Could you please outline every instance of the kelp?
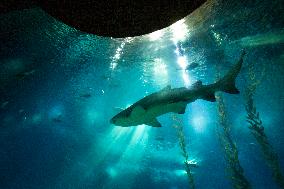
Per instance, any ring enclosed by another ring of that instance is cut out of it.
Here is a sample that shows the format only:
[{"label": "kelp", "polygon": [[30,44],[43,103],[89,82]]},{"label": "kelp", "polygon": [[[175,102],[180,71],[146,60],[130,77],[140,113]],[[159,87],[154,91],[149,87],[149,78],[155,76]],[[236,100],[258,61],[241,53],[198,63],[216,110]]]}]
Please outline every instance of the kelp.
[{"label": "kelp", "polygon": [[284,188],[284,178],[281,172],[278,159],[276,152],[274,152],[273,148],[269,142],[267,135],[265,133],[265,129],[259,113],[256,108],[253,97],[255,93],[255,91],[257,87],[260,83],[263,78],[265,69],[264,68],[262,74],[259,79],[256,79],[256,76],[253,68],[253,64],[251,64],[249,68],[249,77],[248,79],[249,83],[247,84],[245,96],[245,103],[246,101],[245,108],[247,113],[246,120],[248,124],[248,127],[256,140],[261,149],[263,155],[267,165],[271,168],[272,172],[272,176],[276,183],[282,188]]},{"label": "kelp", "polygon": [[189,154],[186,148],[185,136],[184,133],[182,121],[175,116],[173,116],[173,120],[175,121],[175,124],[172,126],[176,129],[178,138],[179,140],[179,144],[181,151],[181,153],[184,158],[185,171],[186,171],[189,183],[189,187],[192,189],[195,189],[195,186],[193,174],[191,169],[192,169],[191,163],[190,162],[192,161],[189,161]]},{"label": "kelp", "polygon": [[219,125],[217,134],[218,134],[220,141],[225,153],[225,158],[227,162],[227,169],[229,173],[231,181],[232,181],[233,188],[238,189],[250,189],[251,187],[249,182],[246,178],[244,174],[243,168],[241,166],[240,162],[239,162],[237,145],[236,144],[233,140],[231,136],[231,126],[228,122],[227,114],[226,112],[224,100],[221,94],[216,94],[217,103],[218,105]]},{"label": "kelp", "polygon": [[[237,146],[233,139],[231,135],[231,125],[228,120],[224,99],[220,92],[215,95],[217,103],[219,122],[217,129],[217,134],[220,141],[221,146],[223,149],[225,154],[225,158],[227,166],[226,168],[229,174],[229,178],[231,179],[232,185],[234,189],[249,189],[252,187],[251,186],[244,174],[244,171],[239,161],[238,150]],[[220,72],[219,71],[217,75],[216,73],[216,78],[217,80],[220,76]],[[220,65],[215,68],[220,71]]]}]

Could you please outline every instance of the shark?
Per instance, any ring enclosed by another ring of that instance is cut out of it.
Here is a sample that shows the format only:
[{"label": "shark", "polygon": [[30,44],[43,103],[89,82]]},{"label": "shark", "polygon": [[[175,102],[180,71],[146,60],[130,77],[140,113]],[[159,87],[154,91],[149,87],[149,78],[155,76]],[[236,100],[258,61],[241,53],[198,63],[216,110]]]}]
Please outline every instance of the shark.
[{"label": "shark", "polygon": [[236,79],[242,67],[243,59],[245,52],[242,52],[241,56],[235,65],[230,69],[226,75],[213,84],[203,85],[200,80],[193,84],[194,85],[190,88],[183,87],[179,88],[173,88],[169,85],[159,91],[146,96],[120,112],[116,115],[110,119],[110,123],[119,126],[125,127],[136,126],[145,124],[146,125],[154,127],[161,127],[161,123],[156,118],[162,115],[171,112],[179,114],[184,114],[186,110],[187,104],[191,103],[198,99],[202,99],[207,101],[216,102],[215,93],[220,91],[231,94],[238,94],[240,93],[235,84]]}]

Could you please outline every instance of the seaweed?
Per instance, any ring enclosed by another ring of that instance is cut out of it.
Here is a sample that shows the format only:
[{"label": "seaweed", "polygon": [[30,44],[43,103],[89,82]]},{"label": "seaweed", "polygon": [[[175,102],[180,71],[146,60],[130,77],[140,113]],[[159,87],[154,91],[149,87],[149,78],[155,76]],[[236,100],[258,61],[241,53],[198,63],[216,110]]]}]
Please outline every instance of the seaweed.
[{"label": "seaweed", "polygon": [[249,182],[246,178],[244,174],[243,168],[241,166],[240,162],[239,162],[237,145],[236,144],[233,140],[230,133],[231,127],[231,126],[228,122],[228,120],[226,112],[224,100],[221,94],[216,94],[216,98],[217,100],[218,106],[219,124],[220,126],[217,133],[219,137],[220,141],[225,153],[225,158],[227,162],[227,171],[229,172],[231,181],[232,181],[233,188],[238,189],[250,189],[251,187]]},{"label": "seaweed", "polygon": [[191,167],[195,167],[197,166],[192,166],[191,162],[189,159],[189,155],[187,150],[186,147],[185,137],[183,127],[182,121],[175,116],[173,116],[173,119],[176,123],[172,126],[176,129],[178,138],[179,140],[179,144],[181,151],[181,153],[184,158],[184,162],[185,170],[187,174],[188,179],[190,188],[193,189],[195,188],[195,186],[193,174],[191,169],[193,168]]},{"label": "seaweed", "polygon": [[264,74],[264,70],[260,79],[256,79],[256,77],[253,70],[253,65],[251,65],[249,71],[249,83],[246,88],[245,99],[246,102],[245,107],[247,113],[246,120],[248,124],[248,127],[256,140],[261,149],[263,155],[267,165],[271,168],[272,172],[272,176],[276,183],[282,188],[284,188],[284,178],[281,172],[277,155],[270,143],[269,143],[267,135],[265,133],[265,129],[259,113],[256,108],[253,97],[256,89],[260,82],[263,78]]}]

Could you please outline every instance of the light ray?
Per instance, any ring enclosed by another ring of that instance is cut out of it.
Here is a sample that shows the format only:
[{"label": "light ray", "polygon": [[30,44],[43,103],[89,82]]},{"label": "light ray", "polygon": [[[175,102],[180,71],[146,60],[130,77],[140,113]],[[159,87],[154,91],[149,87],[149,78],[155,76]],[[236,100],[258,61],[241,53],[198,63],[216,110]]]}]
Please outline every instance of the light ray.
[{"label": "light ray", "polygon": [[176,45],[178,41],[184,41],[188,35],[188,28],[186,24],[184,23],[185,21],[186,20],[182,19],[170,26],[171,32],[172,30],[172,35],[173,35],[172,40]]},{"label": "light ray", "polygon": [[148,37],[149,37],[150,41],[155,41],[161,39],[164,34],[164,31],[160,30],[157,30],[157,31],[150,33]]}]

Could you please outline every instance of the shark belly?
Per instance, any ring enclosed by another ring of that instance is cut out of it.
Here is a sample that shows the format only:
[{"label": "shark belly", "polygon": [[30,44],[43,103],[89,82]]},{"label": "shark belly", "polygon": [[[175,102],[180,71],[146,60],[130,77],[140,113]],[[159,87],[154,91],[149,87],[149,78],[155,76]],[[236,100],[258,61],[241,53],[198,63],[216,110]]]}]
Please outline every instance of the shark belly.
[{"label": "shark belly", "polygon": [[185,111],[187,103],[183,101],[179,101],[181,102],[168,103],[164,103],[151,106],[146,109],[139,111],[135,110],[133,114],[131,114],[130,119],[129,121],[132,123],[128,123],[134,125],[139,125],[144,124],[153,126],[154,123],[157,124],[157,117],[158,117],[164,114],[172,112],[181,114],[185,113]]},{"label": "shark belly", "polygon": [[167,103],[154,106],[147,111],[149,115],[149,117],[155,118],[164,114],[172,112],[175,113],[184,113],[186,108],[187,103],[183,101],[179,101],[181,102]]}]

